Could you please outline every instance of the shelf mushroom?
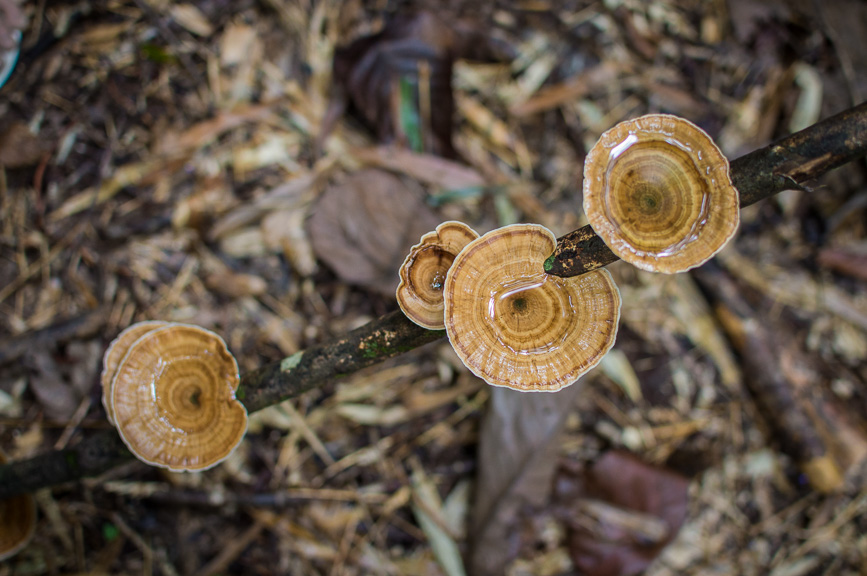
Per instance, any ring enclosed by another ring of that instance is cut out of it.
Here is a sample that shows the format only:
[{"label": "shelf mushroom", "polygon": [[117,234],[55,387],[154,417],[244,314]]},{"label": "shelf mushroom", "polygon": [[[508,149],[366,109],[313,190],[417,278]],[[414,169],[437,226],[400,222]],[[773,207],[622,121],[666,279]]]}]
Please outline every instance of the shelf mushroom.
[{"label": "shelf mushroom", "polygon": [[529,224],[518,224],[491,231],[466,246],[456,258],[446,277],[444,292],[446,333],[458,356],[473,373],[492,385],[508,387],[520,391],[556,391],[570,385],[599,362],[614,344],[618,327],[621,301],[618,289],[607,270],[598,270],[573,278],[561,278],[545,274],[542,263],[556,247],[556,238],[546,227]]},{"label": "shelf mushroom", "polygon": [[728,161],[709,136],[689,121],[672,115],[653,114],[620,123],[603,134],[586,158],[584,166],[584,210],[593,229],[618,257],[643,270],[670,273],[682,272],[703,264],[721,250],[736,231],[739,221],[739,195],[730,178]]},{"label": "shelf mushroom", "polygon": [[464,223],[456,221],[448,221],[438,225],[435,231],[425,234],[412,249],[399,270],[400,282],[396,291],[397,300],[401,309],[410,320],[418,325],[431,330],[440,330],[444,328],[443,288],[447,272],[457,255],[465,246],[478,237],[478,233]]},{"label": "shelf mushroom", "polygon": [[109,422],[114,426],[113,410],[111,406],[111,384],[118,367],[133,343],[145,334],[155,329],[166,326],[169,322],[157,321],[143,321],[135,324],[122,331],[109,346],[103,358],[103,370],[101,375],[102,393],[102,400]]},{"label": "shelf mushroom", "polygon": [[238,366],[223,340],[216,334],[201,327],[179,324],[169,324],[147,332],[132,344],[116,371],[111,387],[111,407],[117,429],[123,441],[138,458],[149,464],[174,470],[202,470],[212,467],[228,457],[243,438],[247,425],[247,409],[234,396],[239,383]]},{"label": "shelf mushroom", "polygon": [[[30,494],[22,494],[5,500],[0,500],[0,561],[7,559],[21,551],[29,542],[34,534],[36,523],[36,506],[34,497]],[[0,464],[6,464],[6,456],[0,451]]]}]

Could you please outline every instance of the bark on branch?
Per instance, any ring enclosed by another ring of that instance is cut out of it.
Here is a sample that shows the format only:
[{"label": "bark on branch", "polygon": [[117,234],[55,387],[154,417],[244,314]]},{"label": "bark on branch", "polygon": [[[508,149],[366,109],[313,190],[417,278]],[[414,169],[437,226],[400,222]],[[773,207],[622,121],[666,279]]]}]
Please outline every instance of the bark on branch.
[{"label": "bark on branch", "polygon": [[[833,169],[867,155],[867,101],[763,148],[731,161],[731,175],[733,183],[740,193],[740,207],[745,207],[772,196],[786,189],[802,189],[804,185]],[[559,238],[555,252],[545,261],[545,272],[561,277],[573,277],[607,265],[619,259],[588,225]]]},{"label": "bark on branch", "polygon": [[[302,393],[322,384],[441,338],[444,331],[428,331],[412,323],[399,311],[395,311],[341,337],[243,375],[237,395],[251,413]],[[732,162],[732,178],[741,195],[741,206],[747,206],[786,189],[799,187],[830,170],[867,154],[867,102]],[[86,439],[74,447],[40,455],[30,459],[0,466],[0,499],[100,474],[132,457],[115,432],[107,430]],[[617,259],[588,226],[561,237],[555,252],[546,263],[546,271],[559,276],[575,276],[606,265]]]},{"label": "bark on branch", "polygon": [[[426,330],[411,322],[398,310],[369,323],[341,337],[298,353],[281,361],[269,364],[242,376],[236,395],[251,413],[296,396],[315,387],[345,376],[378,362],[406,352],[443,337],[446,332]],[[17,494],[98,475],[123,462],[134,458],[113,429],[102,431],[65,450],[51,452],[0,467],[0,500]]]}]

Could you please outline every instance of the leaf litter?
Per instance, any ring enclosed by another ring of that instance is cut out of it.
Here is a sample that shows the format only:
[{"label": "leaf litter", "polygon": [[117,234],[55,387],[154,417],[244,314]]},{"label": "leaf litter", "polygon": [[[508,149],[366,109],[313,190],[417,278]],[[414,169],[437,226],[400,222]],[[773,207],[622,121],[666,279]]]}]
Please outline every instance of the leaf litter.
[{"label": "leaf litter", "polygon": [[[25,155],[0,169],[0,349],[0,358],[35,357],[4,361],[0,447],[20,459],[71,442],[106,424],[98,400],[93,354],[74,348],[97,338],[102,347],[131,322],[151,318],[196,323],[221,332],[246,371],[341,333],[395,307],[386,271],[419,237],[444,219],[461,219],[482,232],[516,219],[546,223],[558,236],[581,225],[579,177],[582,158],[601,132],[620,120],[646,112],[681,113],[708,130],[731,157],[761,146],[809,118],[826,116],[864,100],[861,3],[789,4],[772,1],[699,4],[676,0],[499,4],[447,3],[430,7],[449,29],[460,22],[511,48],[509,57],[468,63],[459,49],[446,59],[403,30],[397,46],[382,46],[376,58],[411,69],[410,80],[382,85],[368,76],[359,95],[377,115],[368,132],[359,116],[328,117],[334,54],[412,14],[403,3],[269,0],[263,4],[207,2],[27,3],[22,61],[0,93],[0,114],[5,152]],[[266,410],[231,463],[198,476],[177,477],[133,463],[97,479],[40,494],[40,522],[34,542],[0,572],[387,574],[443,574],[459,565],[505,574],[579,573],[590,549],[651,574],[857,574],[863,565],[865,362],[864,291],[856,257],[841,265],[839,255],[863,253],[864,165],[854,164],[825,176],[813,192],[782,195],[745,211],[739,239],[719,260],[771,332],[791,334],[780,368],[810,396],[839,456],[846,484],[831,496],[815,494],[744,386],[743,368],[714,311],[690,279],[654,278],[619,264],[610,266],[625,294],[617,366],[601,367],[574,387],[575,401],[559,401],[519,439],[510,420],[486,424],[507,413],[498,397],[468,373],[443,342],[292,400],[290,408]],[[683,507],[679,498],[652,510],[611,498],[562,489],[625,449],[640,459],[621,466],[680,495],[673,471],[689,479],[688,514],[680,530],[665,515]],[[355,213],[370,188],[331,202],[331,228],[314,224],[312,213],[363,169],[402,183],[383,196],[392,215]],[[423,130],[439,99],[455,108],[435,124],[448,127],[454,159],[386,145],[377,133],[379,118],[401,128],[385,140],[434,142]],[[325,255],[348,247],[315,246],[316,228],[338,232],[353,231],[353,263],[329,263]],[[424,230],[410,232],[397,206],[405,203],[432,219]],[[425,74],[436,74],[451,87],[425,97]],[[533,412],[553,396],[516,401],[513,413]]]}]

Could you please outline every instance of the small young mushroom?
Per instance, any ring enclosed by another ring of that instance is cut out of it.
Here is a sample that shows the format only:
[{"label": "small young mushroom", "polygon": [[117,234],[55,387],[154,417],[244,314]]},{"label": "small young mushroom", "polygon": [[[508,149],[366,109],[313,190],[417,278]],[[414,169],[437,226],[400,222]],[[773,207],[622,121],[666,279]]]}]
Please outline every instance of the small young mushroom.
[{"label": "small young mushroom", "polygon": [[103,370],[101,375],[102,393],[102,402],[106,412],[108,421],[114,426],[113,410],[111,406],[111,384],[118,367],[133,343],[145,334],[155,329],[167,326],[168,322],[158,321],[145,321],[134,324],[122,331],[111,343],[105,353],[103,360]]},{"label": "small young mushroom", "polygon": [[196,326],[170,324],[146,333],[133,343],[117,370],[112,385],[111,402],[116,426],[123,441],[138,458],[150,464],[175,470],[205,470],[224,460],[242,440],[247,428],[247,410],[234,396],[239,383],[238,366],[223,340],[213,332]]},{"label": "small young mushroom", "polygon": [[739,222],[739,193],[731,182],[728,161],[707,134],[687,120],[672,115],[652,114],[618,124],[603,134],[586,158],[584,168],[584,210],[593,229],[617,256],[643,270],[671,273],[682,272],[702,264],[718,253],[734,234]]},{"label": "small young mushroom", "polygon": [[473,373],[492,385],[508,387],[520,391],[556,391],[570,385],[600,361],[614,343],[618,327],[621,301],[618,290],[607,270],[598,270],[573,278],[563,278],[547,275],[543,270],[543,263],[556,245],[556,238],[547,228],[538,225],[520,224],[494,230],[471,242],[456,258],[447,275],[444,292],[446,333],[458,356]]},{"label": "small young mushroom", "polygon": [[[4,500],[0,500],[0,561],[10,558],[24,548],[32,538],[36,525],[36,506],[34,497],[30,494],[23,494]],[[6,464],[6,456],[0,451],[0,464]]]},{"label": "small young mushroom", "polygon": [[425,234],[412,249],[399,270],[400,282],[396,291],[397,300],[401,309],[411,321],[422,327],[432,330],[440,330],[444,329],[443,314],[443,288],[447,272],[458,253],[469,243],[478,238],[478,234],[464,223],[456,221],[448,221],[438,225],[435,231]]}]

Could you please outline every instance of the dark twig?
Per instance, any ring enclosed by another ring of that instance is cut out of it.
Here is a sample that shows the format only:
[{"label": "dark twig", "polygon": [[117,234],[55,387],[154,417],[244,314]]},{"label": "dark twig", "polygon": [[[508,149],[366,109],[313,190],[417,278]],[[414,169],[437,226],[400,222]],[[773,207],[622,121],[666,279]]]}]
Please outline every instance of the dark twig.
[{"label": "dark twig", "polygon": [[[429,331],[410,322],[401,311],[395,311],[332,341],[314,347],[244,375],[237,392],[238,399],[242,401],[251,413],[333,380],[341,378],[368,366],[416,348],[445,336],[443,331]],[[100,474],[132,457],[114,430],[105,430],[86,439],[74,447],[40,455],[31,459],[0,467],[0,499],[50,486]]]},{"label": "dark twig", "polygon": [[[338,378],[438,339],[445,335],[443,331],[427,331],[410,322],[399,310],[372,322],[342,337],[263,367],[243,376],[237,397],[253,412]],[[867,102],[771,145],[732,162],[732,175],[746,205],[814,179],[827,171],[865,155],[867,151]],[[0,467],[0,499],[102,473],[131,457],[114,431],[103,431],[83,441],[75,447],[42,455]],[[550,272],[562,276],[573,276],[612,263],[616,258],[588,228],[576,231],[560,239],[557,250],[545,265],[551,263]]]},{"label": "dark twig", "polygon": [[[742,208],[772,196],[786,189],[800,188],[830,170],[867,155],[867,101],[763,148],[750,153],[731,162],[731,178],[740,195],[740,204]],[[555,252],[545,261],[545,272],[562,277],[577,276],[619,260],[617,256],[608,248],[588,225],[559,238]]]}]

